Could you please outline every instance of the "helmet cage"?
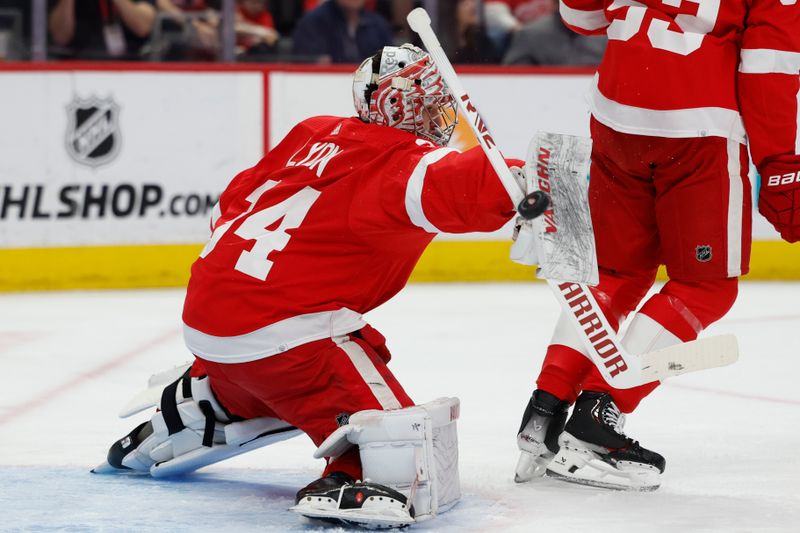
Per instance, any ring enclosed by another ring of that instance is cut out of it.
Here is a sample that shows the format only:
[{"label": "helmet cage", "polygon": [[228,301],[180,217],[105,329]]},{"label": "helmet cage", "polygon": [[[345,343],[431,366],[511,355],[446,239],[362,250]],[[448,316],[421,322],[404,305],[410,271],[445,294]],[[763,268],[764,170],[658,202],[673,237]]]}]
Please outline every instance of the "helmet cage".
[{"label": "helmet cage", "polygon": [[455,99],[449,93],[440,95],[411,96],[409,99],[415,109],[414,118],[415,133],[420,136],[438,145],[444,146],[449,142],[458,122],[458,114]]}]

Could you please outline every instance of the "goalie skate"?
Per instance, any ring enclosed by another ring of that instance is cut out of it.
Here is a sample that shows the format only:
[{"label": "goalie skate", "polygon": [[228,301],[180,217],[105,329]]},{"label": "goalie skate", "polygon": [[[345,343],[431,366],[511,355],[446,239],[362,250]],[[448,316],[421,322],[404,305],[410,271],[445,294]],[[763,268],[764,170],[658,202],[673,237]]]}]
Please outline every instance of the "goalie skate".
[{"label": "goalie skate", "polygon": [[560,449],[547,468],[548,476],[575,483],[611,489],[649,491],[656,490],[660,485],[660,475],[665,469],[665,460],[661,455],[645,448],[622,433],[624,418],[608,393],[584,392],[576,403],[575,410],[559,440]]},{"label": "goalie skate", "polygon": [[367,481],[356,482],[345,474],[335,472],[314,482],[298,492],[295,505],[289,509],[309,519],[348,526],[358,526],[371,529],[383,529],[403,527],[415,523],[413,506],[409,507],[405,496],[389,487]]}]

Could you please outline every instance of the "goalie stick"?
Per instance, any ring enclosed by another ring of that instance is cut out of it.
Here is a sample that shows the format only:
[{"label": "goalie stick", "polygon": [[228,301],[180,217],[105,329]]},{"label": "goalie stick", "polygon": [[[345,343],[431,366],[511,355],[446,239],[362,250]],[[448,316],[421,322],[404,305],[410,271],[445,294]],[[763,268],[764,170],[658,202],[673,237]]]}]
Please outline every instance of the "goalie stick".
[{"label": "goalie stick", "polygon": [[[728,365],[738,360],[738,345],[733,334],[706,338],[673,346],[641,355],[630,354],[624,348],[587,285],[579,280],[575,281],[546,279],[562,307],[579,334],[588,355],[608,383],[615,388],[626,389],[668,377],[705,369]],[[516,205],[520,203],[522,196],[509,169],[484,121],[460,81],[431,27],[429,15],[423,8],[415,8],[407,17],[409,25],[419,36],[453,95],[461,112],[466,118],[497,175]]]}]

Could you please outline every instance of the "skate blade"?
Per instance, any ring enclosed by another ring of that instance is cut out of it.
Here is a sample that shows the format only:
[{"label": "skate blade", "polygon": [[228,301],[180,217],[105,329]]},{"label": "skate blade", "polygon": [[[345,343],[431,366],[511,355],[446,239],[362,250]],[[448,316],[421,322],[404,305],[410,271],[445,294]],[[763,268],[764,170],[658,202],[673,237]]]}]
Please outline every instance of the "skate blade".
[{"label": "skate blade", "polygon": [[528,482],[536,478],[540,478],[544,476],[548,465],[553,458],[552,454],[548,457],[541,455],[535,455],[529,452],[521,451],[519,459],[515,469],[515,474],[514,481],[517,483],[523,483]]},{"label": "skate blade", "polygon": [[111,465],[106,461],[91,470],[90,469],[90,473],[104,475],[145,475],[149,473],[143,472],[127,468],[123,469],[117,468]]},{"label": "skate blade", "polygon": [[546,472],[546,477],[566,482],[584,486],[609,490],[632,492],[655,492],[660,486],[660,484],[635,486],[631,485],[624,485],[611,482],[585,478],[574,477],[566,475],[547,469]]},{"label": "skate blade", "polygon": [[336,523],[348,526],[357,526],[369,529],[387,529],[405,527],[416,522],[406,510],[396,511],[397,515],[389,516],[385,511],[379,514],[373,513],[359,509],[316,509],[302,505],[297,505],[288,509],[308,519],[331,523]]}]

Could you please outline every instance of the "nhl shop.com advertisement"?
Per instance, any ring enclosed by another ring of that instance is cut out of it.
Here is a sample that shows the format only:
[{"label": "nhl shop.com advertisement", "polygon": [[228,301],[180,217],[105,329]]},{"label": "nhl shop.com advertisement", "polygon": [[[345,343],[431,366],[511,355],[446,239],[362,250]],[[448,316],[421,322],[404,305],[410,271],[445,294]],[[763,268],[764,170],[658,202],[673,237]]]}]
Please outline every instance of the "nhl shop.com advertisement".
[{"label": "nhl shop.com advertisement", "polygon": [[[207,239],[208,219],[221,191],[236,173],[256,163],[263,153],[263,94],[260,74],[194,74],[190,76],[173,73],[51,73],[4,75],[4,84],[17,85],[16,98],[0,101],[0,115],[25,127],[4,129],[0,134],[0,247],[9,248],[134,244],[198,243]],[[231,95],[228,101],[218,96]]]}]

